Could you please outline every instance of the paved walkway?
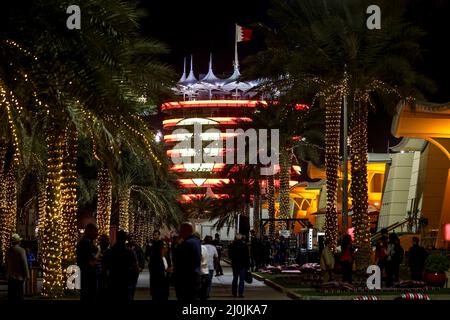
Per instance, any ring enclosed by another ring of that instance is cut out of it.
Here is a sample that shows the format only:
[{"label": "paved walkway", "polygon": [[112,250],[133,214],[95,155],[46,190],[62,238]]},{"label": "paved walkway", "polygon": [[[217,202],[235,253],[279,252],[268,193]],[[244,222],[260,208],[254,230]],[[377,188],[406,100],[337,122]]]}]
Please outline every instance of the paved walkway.
[{"label": "paved walkway", "polygon": [[[244,298],[234,298],[231,293],[232,273],[231,267],[226,263],[222,261],[224,275],[219,277],[214,277],[211,292],[210,300],[289,300],[289,298],[284,294],[277,291],[266,285],[262,282],[254,279],[252,284],[245,284]],[[139,275],[138,283],[135,296],[135,300],[150,300],[151,298],[149,291],[149,272],[147,268]],[[0,283],[0,300],[6,299],[7,293],[7,287],[6,283]],[[174,289],[171,286],[169,300],[176,300]],[[39,281],[37,286],[40,288],[43,282]]]},{"label": "paved walkway", "polygon": [[[232,271],[230,266],[222,261],[224,275],[219,277],[213,277],[213,283],[211,291],[211,295],[209,300],[285,300],[290,300],[285,294],[281,293],[266,285],[261,281],[254,279],[252,284],[245,283],[244,298],[234,298],[231,293],[232,275]],[[146,268],[140,275],[136,292],[135,300],[150,300],[149,289],[149,273]],[[169,300],[175,300],[175,291],[171,288]]]}]

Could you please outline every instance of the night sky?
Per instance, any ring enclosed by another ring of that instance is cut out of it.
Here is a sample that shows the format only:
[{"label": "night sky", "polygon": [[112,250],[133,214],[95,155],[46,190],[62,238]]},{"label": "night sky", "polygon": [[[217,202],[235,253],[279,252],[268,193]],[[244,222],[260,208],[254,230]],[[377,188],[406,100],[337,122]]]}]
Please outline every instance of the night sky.
[{"label": "night sky", "polygon": [[[265,19],[269,0],[232,0],[222,1],[202,0],[180,1],[142,0],[140,5],[148,10],[148,16],[141,24],[143,34],[164,42],[170,48],[170,54],[163,58],[163,62],[168,62],[181,77],[183,62],[183,57],[194,54],[194,69],[196,76],[207,73],[209,53],[213,53],[213,65],[216,76],[229,75],[232,71],[232,61],[234,57],[234,23],[246,26]],[[423,29],[427,33],[421,45],[424,49],[422,61],[417,66],[419,71],[435,81],[437,91],[425,93],[427,100],[433,102],[445,102],[450,101],[450,67],[449,56],[446,43],[450,37],[450,0],[408,0],[408,18],[416,25]],[[390,135],[391,117],[384,111],[378,111],[369,115],[369,152],[386,152],[388,143],[393,147],[399,140]],[[259,34],[254,33],[252,41],[239,43],[239,58],[241,62],[247,56],[255,53],[264,47],[264,40]]]}]

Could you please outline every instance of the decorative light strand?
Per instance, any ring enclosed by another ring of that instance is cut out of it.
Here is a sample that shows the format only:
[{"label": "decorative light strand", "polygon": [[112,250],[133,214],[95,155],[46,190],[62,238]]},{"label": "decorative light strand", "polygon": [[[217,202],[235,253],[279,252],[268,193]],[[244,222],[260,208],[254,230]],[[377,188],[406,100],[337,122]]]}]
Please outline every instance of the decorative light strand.
[{"label": "decorative light strand", "polygon": [[[62,224],[63,224],[61,190],[62,173],[63,169],[64,136],[55,132],[54,129],[50,129],[47,138],[48,161],[47,184],[47,204],[45,212],[45,227],[42,233],[43,249],[42,263],[43,269],[43,280],[42,295],[45,297],[56,298],[62,295],[64,285],[62,269],[63,235]],[[54,128],[55,124],[53,122],[49,128]]]},{"label": "decorative light strand", "polygon": [[100,168],[98,171],[97,178],[98,185],[97,186],[97,198],[98,196],[97,205],[97,222],[99,230],[99,235],[105,234],[109,236],[110,228],[110,223],[112,203],[112,184],[108,169],[104,168]]}]

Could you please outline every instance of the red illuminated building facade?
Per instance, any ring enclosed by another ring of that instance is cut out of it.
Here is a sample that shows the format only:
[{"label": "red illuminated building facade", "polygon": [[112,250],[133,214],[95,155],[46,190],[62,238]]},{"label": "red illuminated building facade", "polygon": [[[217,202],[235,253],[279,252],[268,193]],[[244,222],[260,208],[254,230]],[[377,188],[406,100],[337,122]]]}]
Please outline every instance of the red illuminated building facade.
[{"label": "red illuminated building facade", "polygon": [[[238,81],[240,77],[239,68],[235,65],[233,74],[224,80],[216,77],[212,69],[212,58],[210,58],[208,73],[198,79],[194,74],[191,56],[190,71],[186,77],[186,69],[173,91],[180,96],[181,100],[164,103],[161,108],[165,116],[163,121],[164,135],[164,140],[168,148],[167,153],[168,157],[183,157],[190,160],[171,164],[171,171],[178,173],[178,182],[183,189],[183,193],[181,201],[186,202],[206,195],[212,198],[227,197],[220,190],[221,185],[229,182],[224,171],[225,165],[224,161],[211,163],[195,157],[197,149],[191,143],[194,133],[194,126],[201,126],[201,134],[202,154],[210,156],[222,156],[225,160],[225,152],[233,152],[233,150],[226,150],[224,142],[222,147],[210,147],[210,142],[219,139],[223,141],[228,138],[232,138],[234,134],[227,133],[226,129],[235,129],[241,127],[243,123],[252,122],[248,111],[260,104],[266,102],[257,99],[257,95],[253,88],[259,83],[255,81],[249,82]],[[206,132],[210,129],[215,129],[219,131],[214,133]],[[188,146],[179,146],[188,140]]]}]

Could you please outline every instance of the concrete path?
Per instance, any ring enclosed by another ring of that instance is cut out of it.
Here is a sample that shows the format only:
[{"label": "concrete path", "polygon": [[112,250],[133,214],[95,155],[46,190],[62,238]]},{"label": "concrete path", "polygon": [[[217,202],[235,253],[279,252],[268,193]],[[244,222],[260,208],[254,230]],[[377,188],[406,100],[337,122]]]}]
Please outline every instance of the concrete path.
[{"label": "concrete path", "polygon": [[[254,279],[252,284],[245,284],[244,298],[234,298],[231,293],[232,275],[232,271],[230,266],[222,261],[224,275],[219,277],[213,277],[213,283],[211,291],[211,296],[209,300],[239,300],[237,301],[246,300],[290,300],[286,295],[273,289],[262,282]],[[144,270],[140,275],[138,282],[138,285],[136,293],[135,300],[150,300],[149,289],[149,274],[148,270]],[[169,300],[175,300],[175,291],[171,288]]]}]

